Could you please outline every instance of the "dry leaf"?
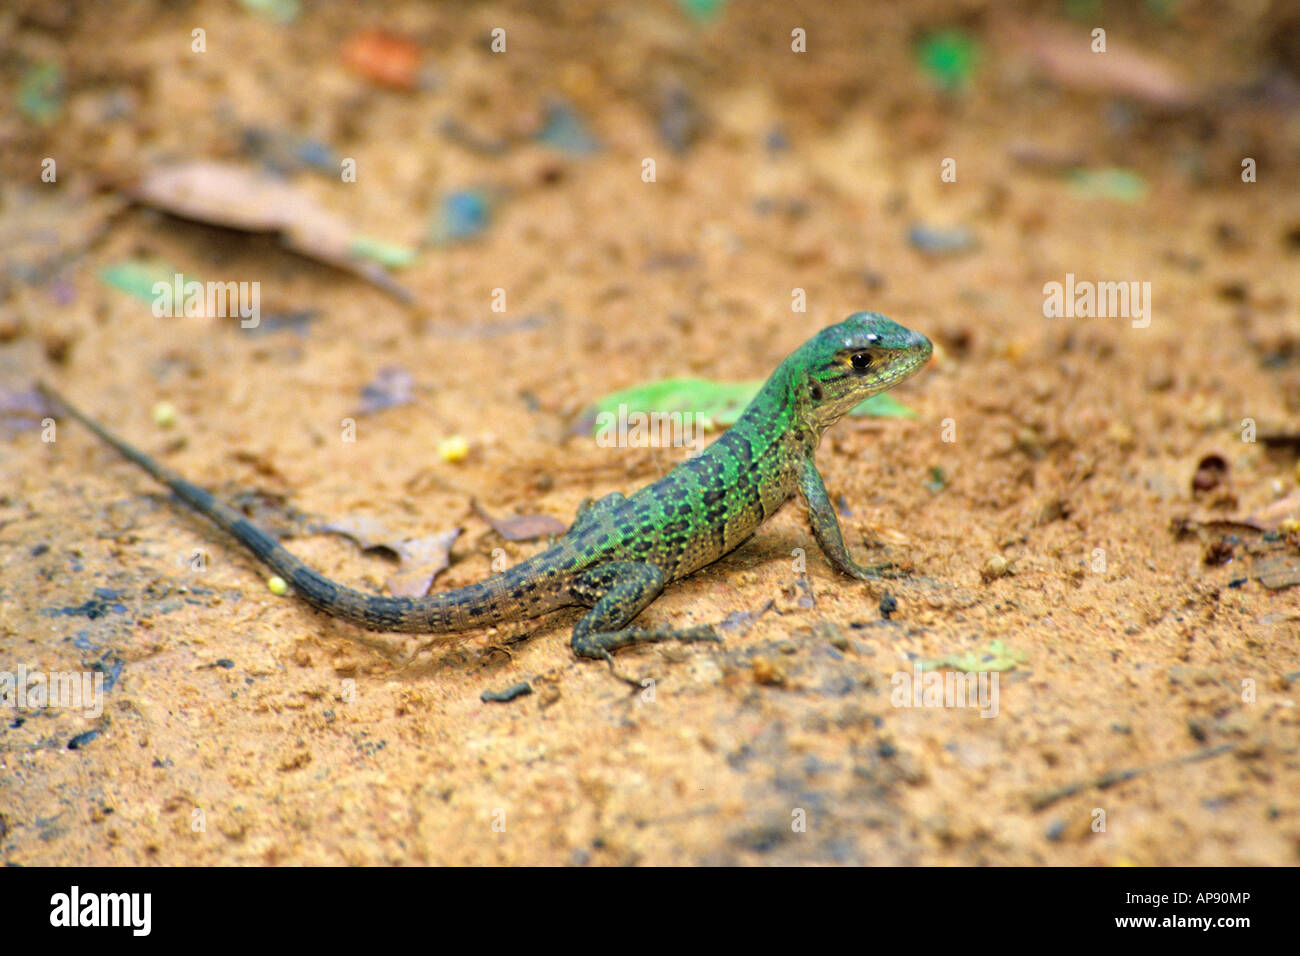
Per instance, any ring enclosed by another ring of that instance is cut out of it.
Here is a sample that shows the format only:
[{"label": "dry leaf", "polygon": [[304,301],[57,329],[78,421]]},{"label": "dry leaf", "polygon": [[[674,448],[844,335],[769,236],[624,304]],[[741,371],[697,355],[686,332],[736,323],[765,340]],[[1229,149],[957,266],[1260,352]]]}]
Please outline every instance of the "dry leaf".
[{"label": "dry leaf", "polygon": [[363,550],[386,550],[398,559],[398,568],[384,583],[391,595],[401,597],[418,597],[427,594],[432,583],[438,574],[449,566],[451,549],[462,530],[458,527],[430,536],[411,539],[397,539],[380,520],[368,517],[356,517],[342,519],[320,527],[320,531],[339,534],[350,538]]},{"label": "dry leaf", "polygon": [[1175,526],[1190,530],[1196,527],[1202,527],[1222,529],[1243,529],[1266,533],[1279,530],[1282,523],[1288,520],[1300,520],[1300,494],[1291,494],[1247,515],[1227,516],[1214,515],[1201,511],[1175,520]]},{"label": "dry leaf", "polygon": [[319,531],[338,534],[348,537],[363,550],[385,549],[395,555],[399,554],[393,535],[380,520],[368,517],[354,517],[343,519],[321,526]]},{"label": "dry leaf", "polygon": [[429,537],[405,540],[398,545],[399,570],[387,578],[385,584],[391,594],[395,596],[418,597],[427,594],[435,577],[449,566],[451,548],[462,530],[458,527]]},{"label": "dry leaf", "polygon": [[1276,531],[1285,520],[1300,520],[1300,492],[1280,499],[1252,513],[1242,520],[1263,531]]},{"label": "dry leaf", "polygon": [[366,29],[355,34],[348,40],[342,55],[344,63],[350,71],[376,84],[402,90],[412,90],[417,86],[421,57],[421,51],[418,45],[408,38],[377,29]]},{"label": "dry leaf", "polygon": [[237,165],[203,160],[152,169],[143,175],[131,193],[138,201],[190,220],[246,231],[279,233],[286,246],[303,255],[358,275],[406,303],[413,297],[378,264],[360,259],[351,252],[357,235],[345,220],[320,207],[313,197],[284,180]]},{"label": "dry leaf", "polygon": [[1037,67],[1055,82],[1070,89],[1131,98],[1159,108],[1174,110],[1187,108],[1194,103],[1195,97],[1188,82],[1175,69],[1151,55],[1116,43],[1108,35],[1105,53],[1093,53],[1091,32],[1082,28],[1069,31],[1053,26],[1038,24],[1016,33],[1019,45],[1031,54]]},{"label": "dry leaf", "polygon": [[1266,589],[1273,590],[1282,590],[1300,583],[1300,557],[1289,555],[1283,555],[1256,560],[1252,568],[1253,574]]},{"label": "dry leaf", "polygon": [[471,500],[471,507],[478,516],[485,521],[503,538],[508,541],[524,541],[564,534],[568,529],[568,525],[551,516],[542,514],[516,515],[505,518],[496,518],[484,511],[476,500]]}]

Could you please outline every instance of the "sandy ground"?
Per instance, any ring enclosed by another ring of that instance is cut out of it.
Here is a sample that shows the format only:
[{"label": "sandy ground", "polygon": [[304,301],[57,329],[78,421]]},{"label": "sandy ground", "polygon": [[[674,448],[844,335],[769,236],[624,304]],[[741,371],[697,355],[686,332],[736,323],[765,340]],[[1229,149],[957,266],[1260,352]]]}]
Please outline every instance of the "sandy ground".
[{"label": "sandy ground", "polygon": [[[0,859],[21,864],[738,863],[1295,865],[1300,854],[1300,589],[1284,586],[1298,559],[1295,503],[1264,509],[1297,492],[1300,407],[1300,111],[1260,77],[1296,74],[1267,14],[1210,20],[1201,3],[1107,21],[1113,39],[1180,70],[1197,99],[1178,111],[1046,80],[1016,39],[1021,25],[979,3],[838,11],[763,4],[694,26],[674,4],[401,4],[384,15],[358,4],[310,4],[286,27],[224,2],[105,7],[19,3],[0,29],[10,56],[0,91],[12,100],[22,60],[55,59],[67,73],[63,115],[45,128],[7,111],[0,132],[6,225],[0,390],[13,404],[41,376],[185,476],[246,504],[324,574],[377,591],[394,564],[311,527],[314,521],[371,516],[410,538],[463,528],[435,590],[469,583],[544,546],[505,542],[470,508],[571,518],[580,500],[649,483],[681,459],[681,449],[603,448],[571,424],[596,397],[661,376],[759,379],[818,328],[869,307],[933,338],[936,361],[896,393],[918,418],[846,420],[823,441],[818,461],[858,560],[900,564],[904,577],[862,585],[831,570],[793,502],[740,550],[668,590],[643,620],[714,625],[768,608],[717,645],[624,651],[620,668],[656,679],[638,695],[566,646],[576,611],[443,643],[360,632],[271,593],[257,562],[74,424],[8,420],[0,434],[0,670],[106,674],[102,715],[31,706],[6,712],[0,728]],[[291,180],[366,235],[417,245],[447,191],[488,190],[494,216],[477,240],[427,248],[395,277],[416,297],[410,308],[358,278],[284,250],[274,238],[192,224],[140,207],[101,209],[119,185],[165,162],[208,157],[255,167],[239,132],[253,126],[310,137],[357,161],[357,182],[298,168]],[[311,320],[248,331],[233,319],[163,318],[99,277],[105,266],[146,256],[210,279],[261,282],[263,316],[310,312]],[[918,661],[986,653],[1003,646],[996,717],[969,707],[896,707],[895,681]],[[1150,282],[1152,319],[1043,317],[1044,283],[1077,280]],[[346,69],[340,50],[367,26],[410,36],[422,50],[423,89],[387,90]],[[971,89],[952,97],[926,87],[910,48],[926,28],[956,24],[985,49]],[[1146,197],[1130,203],[1079,192],[1051,163],[1063,156],[1090,170],[1122,165],[1145,179]],[[584,116],[601,149],[578,157],[534,140],[552,99]],[[413,375],[411,404],[357,416],[362,389],[390,365]],[[912,225],[971,229],[978,246],[962,255],[923,255],[907,238]],[[676,89],[694,105],[667,111],[695,140],[675,152],[660,126]],[[1023,4],[1025,16],[1088,34],[1051,4]],[[529,680],[534,694],[485,704],[479,694]],[[464,462],[441,459],[437,444],[455,434],[469,441]],[[50,269],[20,276],[33,244]],[[39,182],[41,158],[58,160],[57,184]],[[508,52],[492,54],[485,37],[505,26]],[[790,52],[792,27],[807,29],[808,53]],[[1258,160],[1258,182],[1240,181],[1245,156]],[[940,181],[943,158],[956,158],[957,181]],[[206,29],[206,53],[190,51],[194,27]]]}]

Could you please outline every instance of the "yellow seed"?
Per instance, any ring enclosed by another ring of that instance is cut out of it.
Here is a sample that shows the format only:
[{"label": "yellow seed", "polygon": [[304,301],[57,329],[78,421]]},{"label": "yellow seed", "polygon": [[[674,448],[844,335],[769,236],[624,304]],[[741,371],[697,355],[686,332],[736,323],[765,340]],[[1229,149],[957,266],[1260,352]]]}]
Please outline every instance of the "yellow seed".
[{"label": "yellow seed", "polygon": [[160,401],[154,405],[152,412],[152,416],[156,425],[165,428],[170,427],[176,424],[178,418],[176,409],[170,402]]},{"label": "yellow seed", "polygon": [[268,588],[274,594],[278,596],[284,596],[288,591],[288,584],[282,577],[276,576],[272,576],[267,581]]},{"label": "yellow seed", "polygon": [[454,435],[440,441],[437,447],[437,453],[442,460],[453,463],[463,461],[467,458],[469,450],[468,440],[461,435]]}]

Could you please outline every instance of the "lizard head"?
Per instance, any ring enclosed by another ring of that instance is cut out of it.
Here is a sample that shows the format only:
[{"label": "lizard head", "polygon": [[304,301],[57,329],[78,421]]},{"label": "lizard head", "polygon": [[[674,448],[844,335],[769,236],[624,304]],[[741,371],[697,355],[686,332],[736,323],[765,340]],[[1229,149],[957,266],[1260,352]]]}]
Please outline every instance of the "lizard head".
[{"label": "lizard head", "polygon": [[795,384],[804,390],[808,423],[819,432],[833,423],[865,399],[888,389],[917,372],[931,356],[933,346],[926,337],[874,312],[858,312],[820,332],[795,353],[796,368],[802,370],[803,382]]}]

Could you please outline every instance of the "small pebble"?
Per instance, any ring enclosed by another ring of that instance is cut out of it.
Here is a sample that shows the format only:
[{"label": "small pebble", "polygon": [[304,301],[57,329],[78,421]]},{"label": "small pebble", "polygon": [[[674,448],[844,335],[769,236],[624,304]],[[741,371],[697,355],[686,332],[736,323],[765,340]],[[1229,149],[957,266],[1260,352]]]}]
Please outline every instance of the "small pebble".
[{"label": "small pebble", "polygon": [[986,582],[1006,575],[1009,571],[1010,565],[1006,558],[1001,555],[993,555],[986,562],[980,574]]},{"label": "small pebble", "polygon": [[921,224],[915,224],[909,229],[908,239],[912,246],[932,256],[940,256],[955,255],[972,250],[978,245],[975,235],[971,230],[964,227],[957,227],[948,229],[931,227]]},{"label": "small pebble", "polygon": [[68,749],[73,750],[80,749],[101,735],[101,731],[96,729],[85,732],[72,738],[68,743]]},{"label": "small pebble", "polygon": [[1192,479],[1192,486],[1193,492],[1206,492],[1214,490],[1225,482],[1229,471],[1228,464],[1222,456],[1212,454],[1202,458]]},{"label": "small pebble", "polygon": [[898,608],[897,599],[887,592],[882,597],[879,604],[879,608],[881,616],[884,620],[890,620],[892,614],[896,612]]},{"label": "small pebble", "polygon": [[21,318],[14,314],[6,314],[0,317],[0,342],[9,342],[21,336],[25,328],[25,324]]},{"label": "small pebble", "polygon": [[814,626],[814,633],[836,649],[842,651],[848,651],[850,647],[850,642],[840,627],[830,621],[824,621]]},{"label": "small pebble", "polygon": [[1111,424],[1107,431],[1107,438],[1123,450],[1130,450],[1136,446],[1136,436],[1132,428],[1123,422],[1116,421]]},{"label": "small pebble", "polygon": [[450,193],[443,197],[431,225],[431,237],[435,242],[443,244],[455,241],[473,239],[484,231],[491,221],[491,202],[488,194],[482,191],[467,190]]},{"label": "small pebble", "polygon": [[502,691],[486,690],[481,693],[480,700],[484,702],[508,702],[533,693],[533,689],[529,683],[525,681],[512,686]]},{"label": "small pebble", "polygon": [[755,657],[751,662],[752,675],[755,682],[766,686],[779,686],[785,684],[786,676],[783,670],[767,657]]}]

